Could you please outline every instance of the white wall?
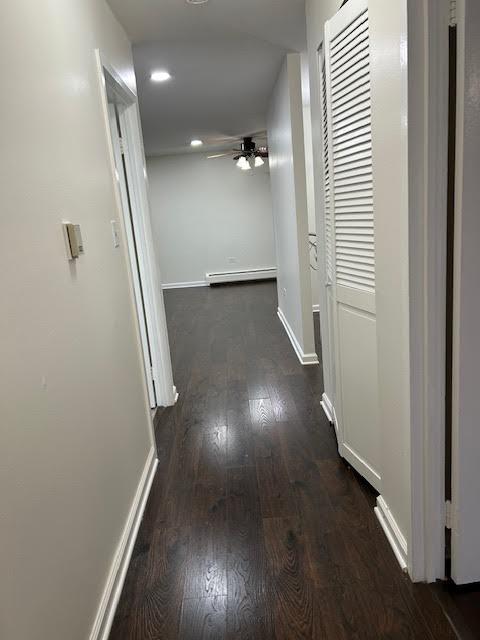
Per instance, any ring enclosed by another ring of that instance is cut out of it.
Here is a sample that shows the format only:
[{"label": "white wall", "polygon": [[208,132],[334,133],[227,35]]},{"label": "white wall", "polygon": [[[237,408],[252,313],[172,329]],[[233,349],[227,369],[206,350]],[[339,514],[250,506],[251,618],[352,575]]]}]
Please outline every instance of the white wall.
[{"label": "white wall", "polygon": [[308,245],[308,211],[307,204],[301,75],[301,54],[288,54],[283,64],[270,101],[268,120],[268,131],[273,212],[275,230],[277,261],[277,281],[279,308],[285,317],[304,354],[315,354],[312,312],[312,303]]},{"label": "white wall", "polygon": [[[127,261],[123,248],[113,249],[110,220],[119,218],[114,196],[94,52],[98,46],[130,85],[134,79],[129,41],[102,0],[52,0],[47,3],[24,0],[4,0],[0,25],[3,87],[0,174],[2,201],[0,238],[2,309],[0,316],[0,448],[3,458],[0,467],[0,635],[3,640],[84,640],[88,637],[119,540],[153,442],[133,302],[129,287]],[[75,264],[67,262],[61,220],[80,223],[86,252]]]},{"label": "white wall", "polygon": [[205,152],[148,158],[147,165],[154,237],[164,284],[205,281],[205,274],[209,272],[268,267],[275,267],[275,258],[271,199],[268,164],[250,171],[239,170],[231,158],[207,159]]}]

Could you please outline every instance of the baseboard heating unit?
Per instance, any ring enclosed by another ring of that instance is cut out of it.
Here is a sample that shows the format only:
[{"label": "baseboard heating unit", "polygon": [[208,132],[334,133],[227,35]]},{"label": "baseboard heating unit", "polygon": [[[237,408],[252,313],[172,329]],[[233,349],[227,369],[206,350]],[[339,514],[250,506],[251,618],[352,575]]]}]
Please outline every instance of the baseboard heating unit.
[{"label": "baseboard heating unit", "polygon": [[262,268],[260,269],[256,269],[232,271],[207,273],[205,277],[207,283],[210,285],[233,282],[251,281],[255,280],[276,279],[276,268]]}]

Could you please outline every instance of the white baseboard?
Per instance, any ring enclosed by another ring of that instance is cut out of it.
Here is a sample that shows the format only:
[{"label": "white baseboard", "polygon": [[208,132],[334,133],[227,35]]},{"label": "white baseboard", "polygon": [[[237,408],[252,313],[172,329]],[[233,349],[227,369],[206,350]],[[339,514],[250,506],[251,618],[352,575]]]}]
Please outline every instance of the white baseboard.
[{"label": "white baseboard", "polygon": [[320,403],[326,416],[330,423],[334,424],[334,415],[333,406],[330,400],[326,394],[327,393],[323,393],[322,395],[322,399]]},{"label": "white baseboard", "polygon": [[180,282],[166,283],[162,285],[163,290],[210,286],[210,284],[215,284],[256,280],[271,279],[276,278],[277,272],[276,268],[266,268],[264,269],[258,269],[210,273],[205,274],[206,279],[201,281]]},{"label": "white baseboard", "polygon": [[340,437],[339,442],[339,454],[361,474],[377,491],[381,491],[381,477],[377,471],[351,446],[345,442]]},{"label": "white baseboard", "polygon": [[270,268],[248,269],[242,270],[219,272],[206,273],[205,277],[207,284],[216,284],[234,282],[238,282],[255,280],[274,279],[277,275],[277,271],[275,267]]},{"label": "white baseboard", "polygon": [[407,571],[407,542],[392,514],[388,506],[382,496],[377,496],[377,505],[374,509],[376,515],[400,565],[403,571]]},{"label": "white baseboard", "polygon": [[313,313],[319,313],[320,311],[320,305],[318,304],[314,304],[313,303],[312,308]]},{"label": "white baseboard", "polygon": [[277,309],[277,314],[285,329],[287,334],[301,364],[304,365],[309,365],[320,364],[316,353],[304,353],[296,337],[285,316],[280,308]]},{"label": "white baseboard", "polygon": [[90,636],[88,640],[108,640],[109,635],[131,557],[144,511],[158,463],[155,448],[152,447],[149,453],[121,538],[111,568]]},{"label": "white baseboard", "polygon": [[174,289],[183,288],[200,287],[209,286],[206,281],[194,281],[190,282],[182,282],[170,283],[162,284],[162,289]]}]

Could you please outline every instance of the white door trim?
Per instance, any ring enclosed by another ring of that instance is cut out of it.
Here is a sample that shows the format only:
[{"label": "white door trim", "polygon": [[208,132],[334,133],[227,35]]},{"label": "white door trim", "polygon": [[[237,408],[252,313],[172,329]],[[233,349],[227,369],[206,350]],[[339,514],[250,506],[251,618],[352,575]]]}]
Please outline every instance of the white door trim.
[{"label": "white door trim", "polygon": [[[104,114],[106,135],[109,148],[112,175],[119,212],[119,219],[123,221],[123,210],[115,173],[116,169],[112,146],[108,109],[107,84],[112,88],[124,107],[120,117],[121,125],[127,148],[125,155],[131,193],[132,214],[134,223],[140,274],[144,294],[145,312],[150,344],[152,364],[152,372],[158,406],[169,406],[175,403],[175,397],[170,352],[161,281],[153,246],[148,198],[147,177],[137,98],[136,94],[130,89],[112,66],[105,60],[100,51],[95,51],[101,98]],[[132,289],[131,276],[130,283]]]},{"label": "white door trim", "polygon": [[480,191],[478,168],[480,157],[480,122],[478,104],[478,74],[480,55],[480,8],[478,0],[457,0],[457,106],[454,255],[452,369],[452,432],[451,559],[451,579],[458,585],[480,581],[480,551],[478,543],[480,532],[480,521],[478,509],[478,497],[480,490],[480,475],[478,463],[478,451],[480,447],[480,433],[477,425],[480,406],[478,390],[480,343],[478,332],[480,313],[478,290],[480,220],[478,214]]},{"label": "white door trim", "polygon": [[446,334],[446,263],[448,146],[448,73],[449,55],[448,30],[451,0],[408,0],[408,58],[416,62],[408,66],[409,84],[409,222],[410,358],[411,435],[410,440],[411,462],[411,502],[412,524],[408,549],[408,568],[412,580],[431,582],[445,577],[445,406]]},{"label": "white door trim", "polygon": [[[110,131],[116,168],[116,176],[122,202],[122,210],[124,218],[124,227],[128,249],[133,287],[138,318],[138,324],[141,340],[145,374],[150,405],[152,409],[157,406],[157,402],[152,372],[149,338],[147,331],[146,313],[144,303],[142,283],[137,265],[137,254],[134,233],[130,219],[131,206],[129,196],[129,185],[123,168],[122,143],[118,128],[117,106],[109,101],[108,105],[110,124]],[[112,225],[116,224],[116,220],[111,220]],[[114,231],[112,228],[112,241]]]}]

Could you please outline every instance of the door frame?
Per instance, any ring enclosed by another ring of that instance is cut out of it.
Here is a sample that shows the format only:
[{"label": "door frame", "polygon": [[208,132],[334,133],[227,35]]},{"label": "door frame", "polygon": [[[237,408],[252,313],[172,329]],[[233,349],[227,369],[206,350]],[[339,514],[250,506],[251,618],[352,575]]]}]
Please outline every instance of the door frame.
[{"label": "door frame", "polygon": [[[408,65],[408,141],[409,291],[410,299],[406,330],[409,336],[410,354],[409,362],[410,496],[411,528],[405,532],[407,538],[406,559],[411,580],[431,582],[445,577],[445,453],[446,281],[447,257],[446,253],[448,149],[448,74],[444,73],[448,63],[448,31],[450,12],[450,0],[405,0],[408,11],[408,43],[404,52],[406,59],[415,59],[415,65]],[[317,217],[317,229],[320,251],[324,252],[324,217],[323,166],[316,149],[314,162]],[[322,338],[327,338],[326,301],[324,291],[320,286],[320,314]],[[323,43],[323,36],[316,46],[316,75],[320,74],[319,56]],[[328,398],[323,394],[323,405],[329,418]]]},{"label": "door frame", "polygon": [[409,223],[410,358],[410,414],[411,512],[412,520],[408,546],[408,568],[412,580],[430,582],[445,578],[445,514],[446,363],[447,213],[449,89],[448,75],[450,0],[408,0],[408,57],[416,62],[408,66]]},{"label": "door frame", "polygon": [[[145,374],[150,405],[153,410],[157,405],[156,391],[153,377],[150,342],[147,328],[144,293],[140,276],[136,236],[134,232],[132,221],[132,211],[130,183],[126,174],[126,164],[125,149],[121,150],[124,141],[119,130],[119,109],[123,107],[122,103],[118,103],[118,98],[109,87],[108,105],[112,143],[117,171],[116,176],[121,196],[125,230],[127,238],[128,257],[130,262],[131,272],[141,340]],[[115,234],[115,221],[111,221],[112,227],[112,234]],[[115,97],[115,102],[110,101],[112,92]],[[117,238],[113,241],[117,244]]]},{"label": "door frame", "polygon": [[[118,72],[105,59],[101,52],[97,49],[95,55],[110,163],[124,247],[128,247],[123,205],[117,178],[108,104],[107,86],[113,90],[123,107],[120,117],[121,126],[126,139],[125,160],[131,194],[131,206],[140,277],[143,293],[145,316],[150,347],[152,370],[157,406],[171,406],[176,402],[177,392],[173,382],[173,378],[168,333],[160,275],[153,245],[148,194],[148,183],[138,107],[137,95],[124,81]],[[135,295],[129,258],[130,286],[136,310],[137,329],[139,332],[138,300]]]},{"label": "door frame", "polygon": [[480,443],[478,424],[479,401],[478,384],[480,343],[478,336],[478,324],[480,313],[478,298],[478,240],[479,236],[478,201],[480,192],[477,169],[480,158],[480,120],[478,114],[478,87],[480,12],[477,0],[457,0],[457,103],[454,250],[452,353],[452,391],[451,542],[451,579],[458,585],[479,582],[480,560],[478,537],[480,526],[477,506],[480,483],[477,454]]},{"label": "door frame", "polygon": [[[318,277],[317,282],[319,289],[319,312],[323,375],[323,387],[322,398],[320,403],[327,418],[334,427],[338,436],[338,429],[334,406],[335,402],[334,383],[333,348],[333,330],[329,316],[328,297],[328,290],[331,286],[327,272],[326,264],[327,242],[325,224],[325,191],[324,182],[325,166],[324,135],[329,133],[324,128],[324,124],[322,120],[320,127],[322,147],[321,152],[313,150],[316,231],[317,237],[317,259]],[[313,74],[317,77],[319,93],[317,97],[321,111],[320,118],[322,119],[323,109],[323,65],[326,64],[325,58],[324,37],[316,49]],[[321,160],[317,160],[317,154],[321,156]],[[313,83],[309,82],[311,88]],[[321,206],[317,206],[320,201]]]}]

